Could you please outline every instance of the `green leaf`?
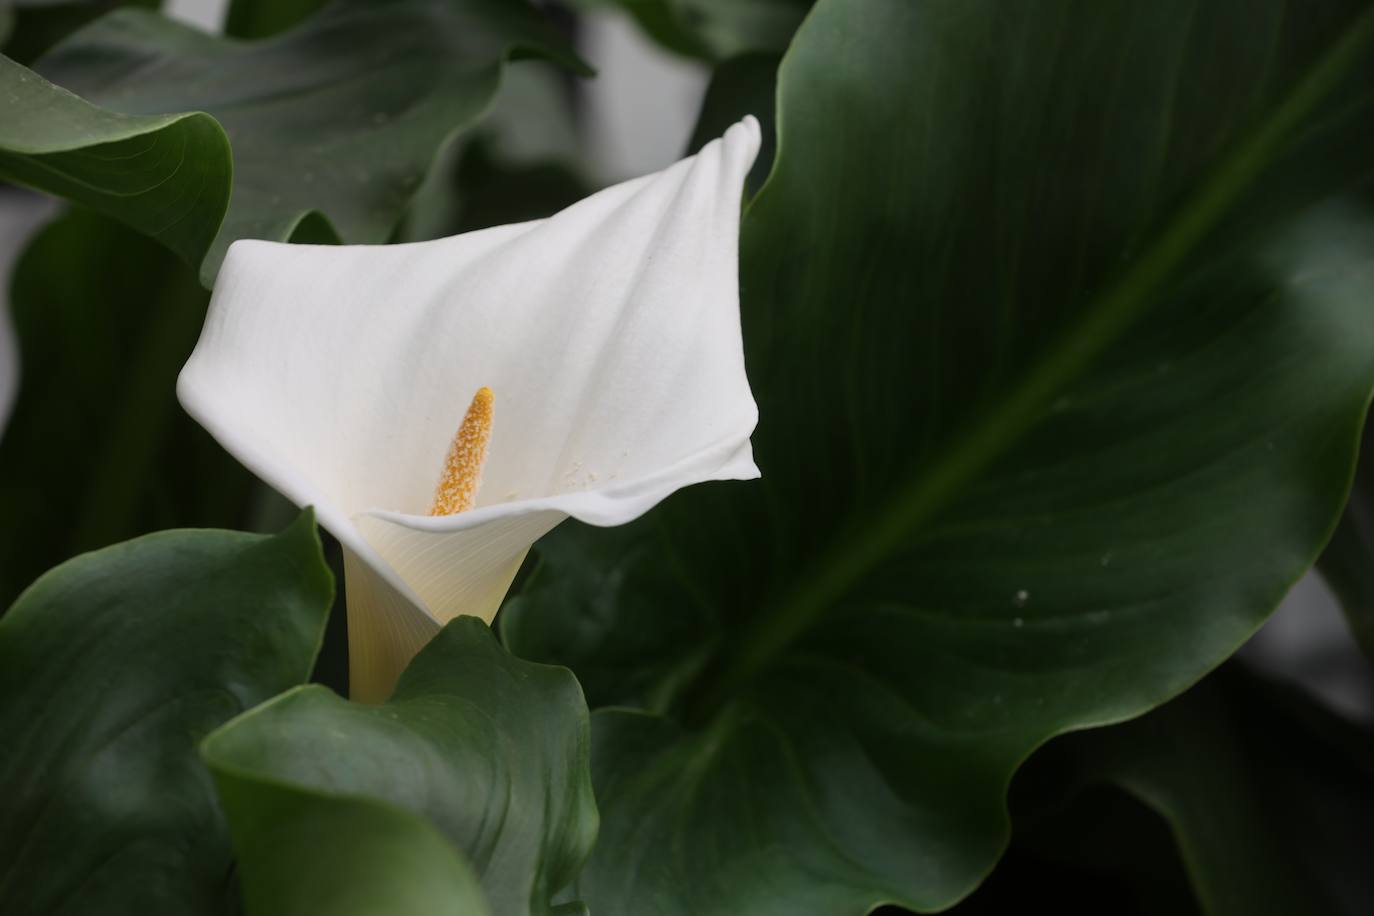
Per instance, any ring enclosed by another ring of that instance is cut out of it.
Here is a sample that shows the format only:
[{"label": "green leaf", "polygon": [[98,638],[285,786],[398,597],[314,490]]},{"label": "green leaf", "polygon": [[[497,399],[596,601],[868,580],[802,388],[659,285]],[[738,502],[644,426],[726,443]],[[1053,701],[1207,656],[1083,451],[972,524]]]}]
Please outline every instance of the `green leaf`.
[{"label": "green leaf", "polygon": [[[461,874],[443,866],[435,839],[403,819],[426,819],[471,862],[495,914],[551,914],[553,896],[572,881],[596,838],[597,813],[590,786],[588,716],[578,684],[569,671],[523,662],[505,653],[480,619],[463,617],[449,624],[409,665],[389,702],[378,707],[351,703],[317,685],[298,689],[230,723],[206,741],[203,753],[215,775],[238,853],[250,915],[290,912],[377,912],[363,909],[291,909],[281,901],[304,901],[338,874],[330,858],[309,839],[321,831],[341,834],[331,845],[361,859],[366,848],[392,858],[423,857],[426,880],[460,882]],[[381,867],[366,872],[381,883],[367,892],[382,900],[394,889],[398,902],[387,913],[428,913],[426,898],[406,888],[411,872],[388,874]],[[378,821],[390,824],[381,835],[366,834]],[[310,820],[305,826],[293,823],[298,811]]]},{"label": "green leaf", "polygon": [[662,46],[677,53],[709,60],[722,60],[753,51],[781,53],[804,18],[813,0],[580,0],[585,7],[618,6],[631,15],[645,32]]},{"label": "green leaf", "polygon": [[[716,611],[682,567],[657,561],[674,549],[664,520],[674,518],[674,508],[689,513],[691,501],[718,487],[737,494],[737,486],[706,483],[669,498],[663,510],[630,525],[607,529],[592,529],[569,519],[539,541],[532,555],[537,559],[519,591],[506,600],[496,621],[504,642],[518,655],[543,660],[557,659],[572,665],[592,707],[634,706],[663,711],[683,683],[698,675],[719,647]],[[748,545],[735,542],[742,552]]]},{"label": "green leaf", "polygon": [[232,912],[230,840],[217,807],[212,780],[195,753],[199,740],[227,719],[306,679],[321,637],[333,590],[308,511],[276,537],[217,531],[166,531],[78,557],[41,577],[0,620],[0,733],[5,737],[0,772],[5,801],[0,807],[0,911],[17,916],[65,913],[135,914],[160,913],[219,914]]},{"label": "green leaf", "polygon": [[1211,916],[1250,916],[1269,913],[1287,916],[1358,916],[1374,909],[1374,877],[1369,874],[1363,839],[1374,816],[1374,738],[1297,695],[1231,671],[1211,678],[1160,709],[1132,723],[1066,739],[1062,758],[1075,759],[1085,779],[1112,781],[1169,820],[1204,911]]},{"label": "green leaf", "polygon": [[1374,219],[1362,190],[1371,171],[1374,14],[1366,3],[1322,0],[1293,18],[1282,0],[1179,0],[1151,5],[1064,0],[1021,6],[986,0],[821,0],[796,37],[779,71],[778,160],[742,225],[741,290],[747,365],[761,413],[754,444],[762,481],[692,490],[617,537],[644,545],[574,595],[555,592],[556,572],[539,573],[506,632],[537,632],[552,615],[596,607],[573,637],[533,655],[593,671],[621,658],[642,702],[668,707],[671,717],[612,710],[594,714],[594,778],[604,829],[578,889],[596,913],[819,914],[861,912],[882,901],[933,911],[961,898],[992,868],[1008,838],[1003,793],[1018,764],[1052,735],[1136,716],[1183,690],[1243,643],[1318,554],[1341,509],[1374,376]]},{"label": "green leaf", "polygon": [[[338,0],[297,28],[272,40],[246,44],[211,36],[152,14],[129,9],[104,17],[60,44],[38,64],[43,76],[82,98],[71,97],[8,61],[0,71],[0,99],[11,98],[0,121],[0,174],[104,211],[162,240],[199,269],[202,282],[210,286],[229,243],[239,238],[377,243],[388,240],[441,145],[480,118],[500,83],[503,62],[512,54],[539,53],[580,68],[557,34],[528,6],[503,0]],[[227,133],[232,145],[232,198]]]},{"label": "green leaf", "polygon": [[253,785],[242,798],[235,783],[219,780],[224,806],[232,812],[246,806],[258,808],[246,824],[233,822],[236,835],[243,836],[239,854],[245,913],[249,916],[412,916],[490,916],[491,912],[470,866],[438,831],[421,818],[387,804],[364,798],[326,797],[264,782]]},{"label": "green leaf", "polygon": [[175,398],[175,380],[199,334],[207,297],[193,273],[155,242],[89,211],[68,213],[38,232],[16,265],[10,296],[22,367],[15,409],[0,441],[0,541],[0,607],[6,606],[42,572],[73,555],[156,530],[174,527],[244,527],[254,479],[182,411]]},{"label": "green leaf", "polygon": [[4,56],[0,60],[0,177],[64,197],[119,220],[165,244],[192,265],[198,264],[214,239],[228,203],[232,169],[228,139],[215,119],[201,113],[135,116],[105,110],[71,94]]}]

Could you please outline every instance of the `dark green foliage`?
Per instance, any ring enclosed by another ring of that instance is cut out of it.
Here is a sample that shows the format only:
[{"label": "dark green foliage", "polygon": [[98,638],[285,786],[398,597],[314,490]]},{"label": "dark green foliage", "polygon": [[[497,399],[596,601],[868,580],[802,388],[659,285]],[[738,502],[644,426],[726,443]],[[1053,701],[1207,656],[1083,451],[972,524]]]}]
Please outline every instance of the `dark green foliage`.
[{"label": "dark green foliage", "polygon": [[[598,819],[589,781],[587,711],[575,679],[567,671],[521,661],[504,652],[481,620],[460,617],[441,632],[407,669],[390,700],[383,706],[352,704],[316,685],[290,693],[223,728],[205,743],[205,756],[216,776],[238,852],[249,914],[281,914],[280,901],[339,897],[338,913],[370,913],[338,888],[340,879],[315,841],[321,836],[332,851],[365,864],[363,873],[343,879],[366,900],[393,900],[385,912],[423,914],[443,898],[416,893],[411,880],[462,882],[463,871],[444,866],[439,845],[420,817],[427,820],[471,862],[494,913],[524,916],[552,914],[552,896],[572,880],[595,840]],[[412,860],[410,867],[391,873],[369,860]]]},{"label": "dark green foliage", "polygon": [[200,112],[135,116],[97,107],[50,83],[24,67],[0,55],[0,97],[5,100],[4,116],[0,118],[0,177],[67,198],[118,220],[160,241],[190,263],[197,266],[216,235],[228,203],[233,170],[227,136],[216,120]]},{"label": "dark green foliage", "polygon": [[175,398],[175,379],[199,335],[207,297],[191,271],[157,243],[93,213],[71,212],[39,231],[16,266],[10,295],[22,369],[17,401],[0,444],[0,603],[4,607],[43,571],[78,553],[165,527],[244,527],[250,523],[253,478],[183,413]]},{"label": "dark green foliage", "polygon": [[321,558],[310,512],[280,535],[266,536],[217,531],[167,531],[79,557],[42,576],[0,620],[0,787],[0,910],[10,916],[68,913],[133,914],[227,914],[235,911],[230,846],[209,775],[196,758],[196,745],[208,732],[243,711],[305,680],[318,647],[332,595],[332,582]]},{"label": "dark green foliage", "polygon": [[[1280,3],[968,3],[835,0],[816,7],[781,65],[778,164],[747,212],[740,255],[745,338],[761,419],[754,441],[764,480],[683,494],[631,530],[580,535],[616,542],[604,577],[570,572],[553,553],[513,610],[512,648],[586,669],[594,702],[637,696],[672,718],[611,710],[594,715],[595,769],[604,830],[580,889],[600,913],[856,913],[885,899],[926,910],[948,905],[979,883],[1007,842],[1002,797],[1013,770],[1053,734],[1135,716],[1179,692],[1232,652],[1259,624],[1325,543],[1344,498],[1374,370],[1374,329],[1365,318],[1374,287],[1374,231],[1361,190],[1374,123],[1361,100],[1373,66],[1374,16],[1361,3],[1323,2],[1295,21]],[[518,635],[549,630],[563,637],[525,646]]]},{"label": "dark green foliage", "polygon": [[[526,5],[500,0],[340,0],[277,40],[242,44],[207,35],[152,14],[129,9],[103,18],[61,43],[39,63],[40,72],[63,89],[49,85],[10,61],[0,61],[0,90],[13,98],[0,125],[0,174],[101,210],[169,244],[211,284],[229,243],[240,238],[381,242],[389,238],[438,150],[454,133],[477,120],[499,86],[502,64],[513,53],[543,53],[574,68],[581,66],[542,19]],[[366,79],[353,76],[365,62]]]},{"label": "dark green foliage", "polygon": [[[473,618],[454,621],[414,660],[390,703],[364,707],[305,681],[331,593],[307,517],[279,537],[172,531],[73,559],[38,581],[0,623],[0,911],[135,913],[809,916],[914,910],[1356,915],[1374,899],[1360,856],[1374,799],[1369,737],[1236,672],[1207,675],[1249,637],[1337,531],[1321,563],[1368,643],[1373,529],[1363,480],[1338,527],[1374,382],[1373,6],[1353,0],[819,0],[603,0],[626,9],[665,48],[716,64],[691,149],[748,113],[764,122],[764,148],[749,178],[739,256],[747,371],[761,412],[753,443],[763,480],[689,487],[622,529],[563,525],[544,540],[500,620],[509,656]],[[160,527],[259,525],[269,497],[179,412],[172,393],[224,249],[237,237],[382,243],[547,216],[586,194],[565,75],[498,96],[510,58],[539,54],[569,73],[586,69],[535,8],[514,0],[235,0],[222,39],[131,9],[86,24],[97,4],[0,4],[0,41],[26,61],[62,37],[34,71],[0,57],[0,175],[83,205],[39,234],[17,268],[12,295],[24,363],[19,402],[0,446],[0,604],[71,555]],[[318,675],[342,687],[342,637]]]}]

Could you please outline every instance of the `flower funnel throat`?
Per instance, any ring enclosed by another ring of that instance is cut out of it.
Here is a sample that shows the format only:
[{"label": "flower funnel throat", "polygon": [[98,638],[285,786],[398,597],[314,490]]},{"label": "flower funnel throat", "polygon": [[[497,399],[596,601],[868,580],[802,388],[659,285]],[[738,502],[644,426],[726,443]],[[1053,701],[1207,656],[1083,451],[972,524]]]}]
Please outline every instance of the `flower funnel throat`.
[{"label": "flower funnel throat", "polygon": [[[351,696],[365,702],[384,702],[404,667],[447,621],[464,614],[492,622],[530,546],[568,517],[593,525],[624,525],[683,487],[710,480],[746,480],[759,476],[748,440],[759,415],[746,378],[739,316],[738,235],[743,185],[760,143],[758,122],[748,117],[694,155],[651,175],[609,187],[544,220],[494,227],[427,242],[371,246],[300,245],[244,240],[232,244],[219,274],[200,341],[178,380],[182,404],[229,452],[297,505],[314,505],[319,522],[340,541],[344,562]],[[455,395],[477,392],[464,418],[455,417]],[[493,436],[494,391],[502,397],[500,435]]]},{"label": "flower funnel throat", "polygon": [[430,516],[447,516],[467,511],[474,506],[489,445],[493,416],[494,396],[490,387],[482,386],[475,394],[449,449],[443,473],[437,488]]}]

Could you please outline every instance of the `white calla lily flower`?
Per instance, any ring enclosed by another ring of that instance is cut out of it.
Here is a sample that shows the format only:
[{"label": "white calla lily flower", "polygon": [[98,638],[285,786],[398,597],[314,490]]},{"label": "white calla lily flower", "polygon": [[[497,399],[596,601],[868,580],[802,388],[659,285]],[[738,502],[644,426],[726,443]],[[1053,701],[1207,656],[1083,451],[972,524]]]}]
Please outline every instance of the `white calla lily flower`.
[{"label": "white calla lily flower", "polygon": [[384,701],[409,659],[450,619],[465,613],[491,621],[526,553],[535,540],[569,516],[598,526],[628,523],[680,488],[697,482],[758,477],[749,442],[758,415],[745,373],[738,310],[737,245],[743,182],[759,148],[759,126],[749,117],[695,155],[660,172],[599,192],[546,220],[498,227],[429,242],[388,246],[315,246],[240,240],[231,247],[219,275],[202,335],[178,382],[178,395],[187,411],[248,468],[300,506],[310,505],[344,549],[352,695],[365,702]]}]

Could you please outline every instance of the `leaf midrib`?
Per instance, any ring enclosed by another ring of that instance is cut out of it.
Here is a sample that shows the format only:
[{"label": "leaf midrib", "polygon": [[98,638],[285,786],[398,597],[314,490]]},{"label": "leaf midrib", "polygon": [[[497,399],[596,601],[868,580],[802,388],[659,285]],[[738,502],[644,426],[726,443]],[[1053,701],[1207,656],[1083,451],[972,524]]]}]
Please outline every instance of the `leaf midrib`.
[{"label": "leaf midrib", "polygon": [[[1036,425],[1055,396],[1092,366],[1098,356],[1138,319],[1156,292],[1270,164],[1290,134],[1338,84],[1374,35],[1373,7],[1360,15],[1322,56],[1276,108],[1240,142],[1165,225],[1154,241],[1121,277],[1089,305],[1077,327],[1031,367],[1018,384],[1008,386],[1008,396],[955,439],[939,461],[918,470],[874,521],[821,558],[780,600],[770,605],[736,641],[730,656],[700,697],[706,709],[716,709],[792,644],[917,527],[947,505],[962,488]],[[782,107],[785,85],[779,81],[778,162],[784,154]]]}]

